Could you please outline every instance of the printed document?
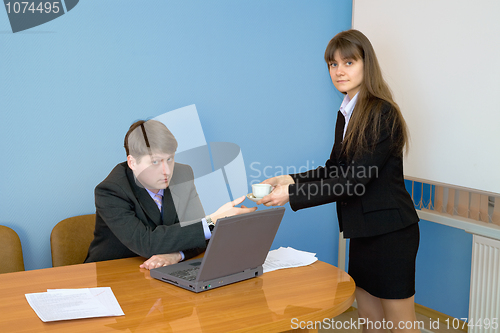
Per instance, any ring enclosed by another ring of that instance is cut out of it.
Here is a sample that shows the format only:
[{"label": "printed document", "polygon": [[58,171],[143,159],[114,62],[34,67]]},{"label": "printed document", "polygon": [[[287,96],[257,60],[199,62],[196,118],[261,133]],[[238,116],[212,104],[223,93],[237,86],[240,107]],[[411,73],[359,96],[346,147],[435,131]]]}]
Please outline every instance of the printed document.
[{"label": "printed document", "polygon": [[28,302],[40,319],[44,322],[97,317],[114,316],[122,316],[124,314],[113,293],[110,287],[101,287],[99,288],[67,289],[51,289],[46,292],[26,294],[26,298]]},{"label": "printed document", "polygon": [[319,259],[315,257],[316,253],[313,253],[302,251],[297,250],[290,247],[285,248],[281,247],[279,249],[273,250],[269,252],[264,264],[263,265],[263,271],[264,273],[280,269],[296,267],[305,266],[309,265],[313,263]]}]

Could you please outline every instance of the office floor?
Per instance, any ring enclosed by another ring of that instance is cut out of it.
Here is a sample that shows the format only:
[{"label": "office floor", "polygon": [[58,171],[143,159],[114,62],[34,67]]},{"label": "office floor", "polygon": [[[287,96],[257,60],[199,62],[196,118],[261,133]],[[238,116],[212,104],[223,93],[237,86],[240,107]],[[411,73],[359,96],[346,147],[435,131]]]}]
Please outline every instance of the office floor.
[{"label": "office floor", "polygon": [[[329,329],[319,329],[318,333],[361,333],[363,329],[357,328],[353,328],[351,323],[357,323],[358,315],[356,310],[348,311],[334,318],[334,322],[327,322],[332,327]],[[446,324],[441,322],[441,324],[427,317],[417,313],[417,321],[424,323],[424,328],[421,333],[464,333],[464,331],[452,329],[447,329]],[[431,323],[434,328],[431,328]],[[339,324],[339,322],[344,324]],[[336,324],[338,328],[335,327]]]}]

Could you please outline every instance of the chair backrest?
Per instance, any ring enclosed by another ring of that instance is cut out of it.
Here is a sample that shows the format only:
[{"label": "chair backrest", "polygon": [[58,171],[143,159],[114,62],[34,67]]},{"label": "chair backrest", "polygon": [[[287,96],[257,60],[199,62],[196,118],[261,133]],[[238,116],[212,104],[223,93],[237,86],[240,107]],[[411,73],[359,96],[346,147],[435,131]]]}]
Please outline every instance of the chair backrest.
[{"label": "chair backrest", "polygon": [[20,271],[25,271],[24,265],[21,242],[16,232],[10,228],[5,226],[0,226],[0,273],[6,273]]},{"label": "chair backrest", "polygon": [[52,263],[53,267],[70,265],[83,263],[86,258],[90,243],[93,239],[93,233],[95,226],[95,214],[89,214],[68,218],[61,221],[53,228],[50,238],[51,245]]}]

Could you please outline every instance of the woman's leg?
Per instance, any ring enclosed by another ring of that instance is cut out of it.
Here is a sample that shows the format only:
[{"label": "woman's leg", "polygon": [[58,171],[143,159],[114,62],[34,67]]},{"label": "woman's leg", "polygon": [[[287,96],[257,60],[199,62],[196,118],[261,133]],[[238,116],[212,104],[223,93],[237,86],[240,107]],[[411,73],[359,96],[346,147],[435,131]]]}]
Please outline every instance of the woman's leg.
[{"label": "woman's leg", "polygon": [[420,328],[415,315],[414,300],[413,296],[406,299],[381,299],[370,294],[361,288],[357,287],[355,291],[359,317],[364,322],[363,333],[386,333],[389,328],[391,332],[398,333],[411,333],[420,332]]},{"label": "woman's leg", "polygon": [[388,331],[380,326],[384,319],[384,310],[380,299],[372,295],[360,287],[356,287],[355,293],[358,311],[358,315],[360,319],[360,323],[364,323],[363,328],[363,333],[385,333]]},{"label": "woman's leg", "polygon": [[392,322],[393,327],[390,332],[412,333],[416,332],[420,332],[420,326],[416,318],[415,313],[414,296],[404,299],[380,299],[382,305],[386,320]]}]

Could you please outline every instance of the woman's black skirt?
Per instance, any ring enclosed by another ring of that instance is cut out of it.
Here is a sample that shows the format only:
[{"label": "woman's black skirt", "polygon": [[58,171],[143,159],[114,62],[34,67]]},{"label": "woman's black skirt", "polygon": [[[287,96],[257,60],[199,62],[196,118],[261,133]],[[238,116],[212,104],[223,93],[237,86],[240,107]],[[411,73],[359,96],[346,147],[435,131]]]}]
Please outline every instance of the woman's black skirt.
[{"label": "woman's black skirt", "polygon": [[365,290],[372,295],[379,298],[388,299],[402,299],[412,297],[415,293],[415,267],[416,257],[419,245],[419,227],[417,222],[403,229],[381,235],[371,237],[355,238],[350,239],[349,254],[349,267],[348,272],[354,280],[357,286]]}]

